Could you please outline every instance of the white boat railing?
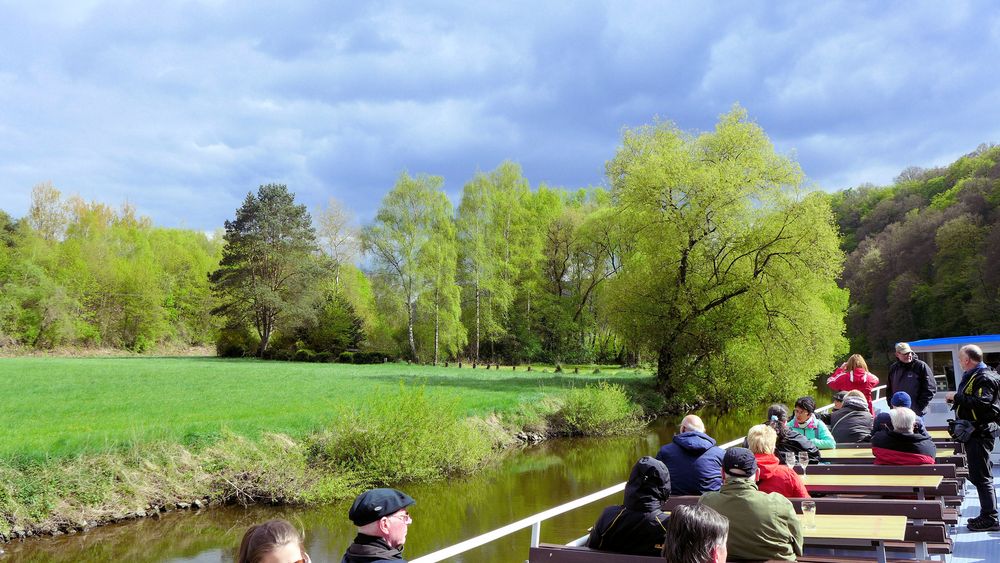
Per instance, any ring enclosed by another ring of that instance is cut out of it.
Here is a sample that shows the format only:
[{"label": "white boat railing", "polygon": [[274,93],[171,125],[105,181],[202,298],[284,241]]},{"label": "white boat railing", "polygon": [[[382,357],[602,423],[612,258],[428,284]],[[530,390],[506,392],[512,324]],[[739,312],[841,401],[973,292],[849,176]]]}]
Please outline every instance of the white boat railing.
[{"label": "white boat railing", "polygon": [[[412,560],[410,563],[435,563],[481,546],[529,527],[531,527],[530,547],[538,547],[540,540],[540,528],[543,521],[605,498],[625,490],[626,481],[613,486],[525,518],[502,527]],[[744,438],[741,437],[720,445],[723,449],[741,444]],[[878,400],[886,385],[882,385],[872,390],[872,400]],[[588,536],[582,536],[566,545],[583,545]],[[833,405],[829,404],[817,409],[816,412],[822,413],[832,409]]]}]

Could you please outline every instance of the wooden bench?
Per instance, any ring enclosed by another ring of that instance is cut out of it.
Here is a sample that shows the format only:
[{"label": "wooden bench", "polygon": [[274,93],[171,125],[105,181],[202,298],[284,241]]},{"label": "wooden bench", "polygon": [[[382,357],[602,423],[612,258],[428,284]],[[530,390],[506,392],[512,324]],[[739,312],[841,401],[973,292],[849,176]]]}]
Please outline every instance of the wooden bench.
[{"label": "wooden bench", "polygon": [[[593,550],[588,548],[542,543],[537,547],[532,547],[529,551],[529,563],[651,563],[664,560],[660,557],[622,554]],[[875,562],[876,558],[866,557],[847,557],[812,555],[805,555],[796,559],[801,563],[868,563]],[[893,560],[889,561],[904,561],[910,563],[933,563],[930,561],[907,559]],[[765,563],[780,563],[776,559]],[[741,560],[731,559],[727,560],[735,563]]]}]

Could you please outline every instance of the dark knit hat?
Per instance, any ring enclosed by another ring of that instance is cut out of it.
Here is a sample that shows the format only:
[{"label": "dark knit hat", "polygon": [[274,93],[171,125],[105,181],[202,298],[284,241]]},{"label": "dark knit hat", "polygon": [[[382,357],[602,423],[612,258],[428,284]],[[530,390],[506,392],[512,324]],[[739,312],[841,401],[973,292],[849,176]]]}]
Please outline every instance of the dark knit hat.
[{"label": "dark knit hat", "polygon": [[890,406],[895,407],[903,407],[910,408],[912,403],[911,398],[908,393],[902,391],[894,393],[890,400]]},{"label": "dark knit hat", "polygon": [[356,498],[349,511],[349,518],[356,526],[362,526],[378,520],[384,516],[388,516],[408,506],[415,504],[415,500],[403,492],[389,488],[380,488],[366,491],[362,493]]}]

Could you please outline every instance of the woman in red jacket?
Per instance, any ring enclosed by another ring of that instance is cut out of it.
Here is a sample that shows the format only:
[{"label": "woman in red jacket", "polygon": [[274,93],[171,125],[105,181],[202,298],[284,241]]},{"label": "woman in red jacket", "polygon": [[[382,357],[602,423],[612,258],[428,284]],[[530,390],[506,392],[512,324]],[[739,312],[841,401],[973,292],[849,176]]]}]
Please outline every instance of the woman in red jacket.
[{"label": "woman in red jacket", "polygon": [[747,442],[750,450],[754,453],[758,466],[757,486],[760,491],[767,493],[773,492],[778,493],[788,498],[809,498],[809,495],[800,476],[790,467],[780,464],[778,459],[774,454],[777,435],[774,429],[767,425],[759,424],[750,428],[747,437]]},{"label": "woman in red jacket", "polygon": [[869,371],[864,359],[859,353],[850,356],[846,362],[836,369],[827,381],[828,386],[835,391],[846,391],[857,390],[863,393],[867,401],[869,411],[875,416],[871,396],[872,389],[879,385],[879,379]]}]

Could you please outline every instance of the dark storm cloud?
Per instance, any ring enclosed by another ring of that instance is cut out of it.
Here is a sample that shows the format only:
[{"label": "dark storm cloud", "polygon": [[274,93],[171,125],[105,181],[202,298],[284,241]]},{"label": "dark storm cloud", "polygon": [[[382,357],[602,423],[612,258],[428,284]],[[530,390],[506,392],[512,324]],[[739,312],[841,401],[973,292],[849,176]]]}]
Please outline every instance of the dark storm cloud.
[{"label": "dark storm cloud", "polygon": [[1000,21],[990,3],[718,3],[474,3],[324,2],[280,4],[222,2],[182,3],[70,2],[7,6],[0,27],[0,207],[18,216],[26,211],[31,185],[48,180],[64,191],[114,204],[127,200],[161,224],[212,230],[233,214],[246,192],[265,182],[285,182],[311,207],[336,196],[367,219],[401,171],[442,175],[455,203],[465,180],[508,159],[521,163],[529,181],[573,188],[603,183],[604,162],[613,155],[621,130],[666,118],[686,130],[706,130],[737,101],[749,110],[782,152],[794,153],[811,180],[828,190],[866,182],[887,183],[906,166],[944,164],[984,142],[998,141],[996,60],[1000,59]]}]

